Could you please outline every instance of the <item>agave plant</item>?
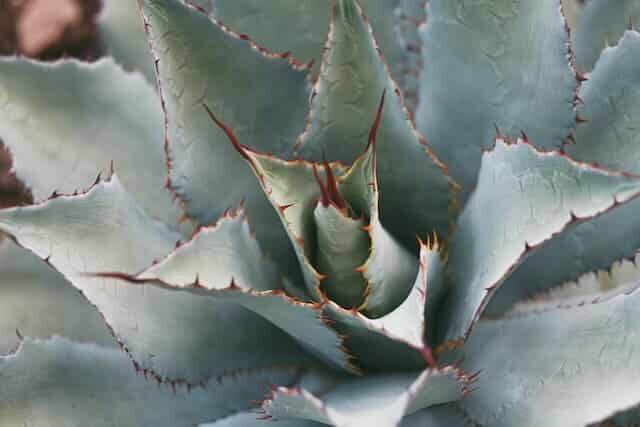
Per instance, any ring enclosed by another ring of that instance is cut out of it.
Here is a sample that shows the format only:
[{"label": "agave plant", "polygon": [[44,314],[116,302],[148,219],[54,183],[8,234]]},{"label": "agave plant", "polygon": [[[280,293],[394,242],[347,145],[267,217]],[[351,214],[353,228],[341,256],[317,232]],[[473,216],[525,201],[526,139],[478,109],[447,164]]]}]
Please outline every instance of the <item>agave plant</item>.
[{"label": "agave plant", "polygon": [[[582,426],[600,421],[639,422],[634,407],[640,403],[640,275],[632,262],[640,244],[640,34],[624,27],[638,1],[621,1],[607,11],[595,0],[578,10],[572,38],[559,0],[499,1],[406,0],[215,0],[211,10],[180,0],[138,0],[157,78],[155,87],[140,73],[124,71],[112,58],[89,64],[69,60],[46,64],[19,58],[0,59],[0,134],[13,155],[13,172],[33,193],[35,204],[0,210],[0,229],[11,238],[0,246],[1,295],[0,424],[11,426],[314,426]],[[120,31],[112,8],[102,24],[116,58],[147,58],[118,48],[137,39]],[[584,52],[603,46],[603,33],[622,35],[596,59],[573,55],[572,42]]]}]

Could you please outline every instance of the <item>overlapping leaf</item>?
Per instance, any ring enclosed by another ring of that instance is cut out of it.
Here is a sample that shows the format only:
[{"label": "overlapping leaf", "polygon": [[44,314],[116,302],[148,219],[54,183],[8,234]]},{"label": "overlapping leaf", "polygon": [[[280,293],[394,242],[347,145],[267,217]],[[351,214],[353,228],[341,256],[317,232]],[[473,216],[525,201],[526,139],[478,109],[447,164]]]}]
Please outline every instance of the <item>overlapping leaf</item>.
[{"label": "overlapping leaf", "polygon": [[[308,125],[297,143],[297,152],[304,158],[321,161],[323,150],[329,159],[349,164],[360,155],[362,145],[369,133],[370,119],[374,117],[379,98],[384,91],[388,94],[377,140],[377,175],[380,188],[380,210],[381,220],[385,227],[406,246],[415,247],[415,234],[426,235],[435,230],[442,232],[447,229],[450,192],[454,185],[444,173],[442,164],[432,155],[409,121],[396,86],[390,78],[371,37],[370,29],[357,0],[336,1],[333,9],[331,30],[328,37],[328,49],[325,54],[321,73],[314,90]],[[406,212],[411,212],[411,227],[407,227]]]},{"label": "overlapping leaf", "polygon": [[155,82],[154,60],[147,43],[142,19],[139,13],[136,0],[110,0],[103,2],[101,14],[98,23],[98,27],[100,40],[104,43],[107,53],[127,69],[141,71],[150,82]]},{"label": "overlapping leaf", "polygon": [[265,421],[263,417],[253,412],[241,412],[219,420],[215,422],[198,425],[201,427],[263,427],[267,421],[269,426],[286,427],[319,427],[323,425],[312,421],[304,420],[273,420]]},{"label": "overlapping leaf", "polygon": [[601,53],[608,46],[615,46],[627,28],[640,20],[640,3],[636,0],[622,0],[614,2],[609,2],[605,0],[590,0],[585,6],[572,29],[572,40],[576,66],[580,72],[588,72],[593,68]]},{"label": "overlapping leaf", "polygon": [[570,160],[558,152],[540,152],[523,140],[510,144],[498,138],[495,148],[484,156],[477,189],[471,198],[459,220],[458,226],[452,237],[448,265],[452,283],[451,290],[443,307],[440,327],[447,340],[468,336],[473,324],[483,312],[490,298],[501,285],[506,275],[517,266],[528,252],[562,231],[571,223],[590,219],[640,195],[640,177],[613,172]]},{"label": "overlapping leaf", "polygon": [[18,178],[25,182],[37,200],[45,199],[54,192],[68,193],[88,187],[99,173],[108,173],[112,163],[119,169],[123,183],[149,214],[171,225],[177,224],[179,213],[164,186],[166,173],[162,147],[162,122],[160,104],[153,87],[139,74],[125,72],[109,58],[90,64],[72,60],[46,64],[20,58],[5,58],[0,60],[0,134],[13,155],[13,166]]},{"label": "overlapping leaf", "polygon": [[60,338],[41,341],[26,338],[14,354],[0,357],[0,374],[2,381],[0,392],[0,423],[5,426],[27,425],[31,426],[104,427],[118,426],[133,427],[144,425],[175,427],[190,427],[196,424],[227,416],[250,407],[249,400],[262,398],[273,384],[287,385],[294,382],[297,372],[293,369],[268,369],[242,372],[217,380],[208,381],[204,386],[191,389],[183,385],[158,384],[134,373],[130,360],[119,350],[88,344],[79,344]]},{"label": "overlapping leaf", "polygon": [[5,354],[15,349],[19,341],[18,334],[31,337],[45,338],[54,335],[61,335],[77,341],[97,343],[104,346],[115,345],[115,341],[96,309],[89,304],[85,298],[78,294],[77,290],[58,273],[34,255],[19,247],[8,239],[4,239],[0,244],[0,354]]},{"label": "overlapping leaf", "polygon": [[[628,31],[617,47],[608,49],[604,52],[595,69],[581,87],[580,96],[583,100],[578,110],[580,115],[589,121],[578,125],[575,137],[575,144],[569,144],[564,148],[568,155],[580,161],[595,162],[607,168],[640,174],[640,68],[640,35],[634,31]],[[507,281],[502,291],[497,294],[489,309],[490,313],[495,315],[505,311],[516,301],[565,282],[574,280],[583,273],[606,268],[616,260],[634,257],[640,246],[640,201],[631,202],[588,223],[580,225],[554,239],[526,260]]]},{"label": "overlapping leaf", "polygon": [[[92,276],[96,272],[115,271],[134,274],[171,251],[180,236],[147,216],[124,189],[115,175],[109,182],[99,183],[84,195],[59,197],[38,205],[0,211],[0,228],[14,236],[20,244],[48,261],[80,290],[100,311],[124,347],[142,370],[149,371],[161,378],[180,379],[192,384],[238,369],[268,365],[297,363],[308,359],[305,353],[288,336],[265,320],[237,305],[218,303],[199,297],[146,286],[135,287],[125,286],[111,279]],[[260,268],[263,264],[247,258],[245,263]],[[270,276],[256,273],[264,281]],[[270,346],[259,346],[258,342],[269,342]]]},{"label": "overlapping leaf", "polygon": [[[346,310],[331,302],[327,302],[324,307],[325,314],[334,321],[334,327],[345,336],[345,343],[359,366],[375,370],[419,369],[428,364],[435,365],[431,350],[425,341],[427,326],[424,314],[434,307],[428,302],[438,296],[437,281],[442,266],[440,250],[436,242],[420,243],[419,270],[411,291],[402,304],[387,314],[376,319],[371,319],[353,310]],[[379,351],[372,352],[370,348],[375,348]]]},{"label": "overlapping leaf", "polygon": [[416,113],[417,127],[438,156],[448,166],[453,177],[469,192],[475,186],[481,158],[481,149],[492,144],[496,125],[506,136],[515,137],[523,130],[536,145],[547,148],[558,148],[575,127],[574,94],[578,84],[569,61],[569,40],[558,0],[545,0],[534,2],[522,2],[517,0],[477,2],[470,3],[459,0],[433,0],[428,3],[428,20],[422,31],[425,70],[420,93],[420,104]]},{"label": "overlapping leaf", "polygon": [[640,380],[640,354],[637,350],[637,326],[640,319],[639,291],[629,288],[630,295],[621,295],[598,304],[580,306],[494,321],[480,321],[463,351],[466,369],[483,369],[477,385],[482,392],[471,393],[464,402],[464,408],[483,425],[502,426],[580,426],[603,419],[617,411],[629,408],[640,401],[640,389],[636,386]]},{"label": "overlapping leaf", "polygon": [[[298,61],[306,63],[314,61],[314,73],[319,70],[330,20],[331,0],[279,0],[267,2],[256,0],[215,0],[214,14],[232,29],[249,35],[263,46],[276,51],[289,51]],[[399,66],[404,58],[404,53],[398,33],[394,14],[398,1],[359,0],[374,30],[375,35],[382,51],[397,77],[401,76]],[[286,22],[286,26],[281,25]]]},{"label": "overlapping leaf", "polygon": [[339,382],[325,390],[319,396],[303,387],[289,388],[277,388],[263,405],[265,413],[278,419],[298,418],[315,421],[339,427],[350,427],[375,425],[383,427],[394,427],[399,425],[403,417],[430,406],[456,401],[462,397],[466,383],[466,377],[454,368],[444,368],[437,370],[428,369],[420,373],[373,375],[357,380]]},{"label": "overlapping leaf", "polygon": [[[181,294],[193,295],[204,302],[208,301],[215,306],[239,305],[269,321],[298,341],[303,346],[338,368],[351,369],[349,358],[343,349],[340,336],[331,329],[323,317],[319,305],[301,302],[288,296],[278,287],[279,279],[271,262],[263,257],[255,241],[251,238],[246,221],[237,214],[232,217],[221,220],[215,228],[203,229],[189,242],[181,246],[168,257],[138,274],[130,275],[115,273],[107,275],[174,293],[176,297]],[[234,333],[244,334],[248,325],[236,325],[240,329]],[[266,337],[256,339],[255,346],[262,342],[269,342]]]},{"label": "overlapping leaf", "polygon": [[296,271],[295,258],[276,214],[270,207],[250,169],[227,142],[223,132],[212,125],[203,107],[204,103],[238,132],[244,143],[262,151],[278,154],[288,150],[303,126],[308,95],[306,72],[294,70],[287,59],[280,55],[266,53],[251,42],[226,30],[202,12],[177,0],[141,0],[142,10],[148,28],[151,45],[157,58],[161,93],[165,108],[167,154],[170,167],[170,186],[185,204],[187,214],[203,224],[216,220],[225,209],[234,207],[244,200],[259,240],[267,252],[287,271]]}]

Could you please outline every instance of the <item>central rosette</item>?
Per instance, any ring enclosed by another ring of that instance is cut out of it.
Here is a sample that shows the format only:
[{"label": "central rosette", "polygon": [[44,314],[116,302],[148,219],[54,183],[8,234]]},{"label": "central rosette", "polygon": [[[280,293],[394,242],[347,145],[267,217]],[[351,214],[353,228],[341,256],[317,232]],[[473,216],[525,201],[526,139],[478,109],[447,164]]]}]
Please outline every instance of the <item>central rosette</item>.
[{"label": "central rosette", "polygon": [[292,242],[302,270],[307,292],[312,299],[319,301],[328,298],[345,308],[358,310],[371,318],[382,317],[400,305],[411,291],[418,268],[417,258],[396,241],[381,224],[378,206],[379,195],[376,174],[376,134],[381,121],[384,98],[384,94],[370,130],[366,149],[350,166],[328,161],[317,163],[300,160],[284,160],[265,154],[258,153],[240,143],[232,131],[209,112],[210,116],[227,135],[234,147],[251,165],[266,195],[277,211]]}]

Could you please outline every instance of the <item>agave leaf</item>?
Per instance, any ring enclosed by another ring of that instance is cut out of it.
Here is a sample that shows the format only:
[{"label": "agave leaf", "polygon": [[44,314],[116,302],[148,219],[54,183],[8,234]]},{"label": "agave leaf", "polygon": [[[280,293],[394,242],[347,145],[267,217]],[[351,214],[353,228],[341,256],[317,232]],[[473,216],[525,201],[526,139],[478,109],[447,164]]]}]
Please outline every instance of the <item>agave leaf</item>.
[{"label": "agave leaf", "polygon": [[[103,2],[98,24],[99,38],[107,52],[111,56],[128,70],[136,70],[142,72],[151,83],[156,81],[153,56],[149,49],[142,18],[139,11],[137,0],[110,0]],[[210,10],[212,0],[187,0],[191,3]]]},{"label": "agave leaf", "polygon": [[45,263],[28,251],[21,248],[6,238],[0,244],[0,354],[5,354],[17,347],[19,340],[18,333],[25,336],[45,338],[54,335],[61,335],[77,341],[86,342],[94,342],[104,346],[115,345],[115,341],[96,310],[58,273]]},{"label": "agave leaf", "polygon": [[587,72],[593,69],[603,50],[608,46],[616,45],[630,23],[634,24],[640,21],[640,3],[636,0],[621,0],[614,2],[609,2],[605,0],[590,0],[585,6],[576,23],[572,28],[572,39],[576,68],[582,72]]},{"label": "agave leaf", "polygon": [[235,31],[246,34],[266,48],[276,51],[288,51],[301,63],[315,62],[314,72],[318,71],[322,50],[329,24],[330,6],[330,0],[272,0],[268,2],[260,0],[215,0],[213,13],[219,19]]},{"label": "agave leaf", "polygon": [[367,149],[339,179],[338,186],[339,190],[358,212],[370,219],[365,231],[369,233],[371,244],[370,253],[365,262],[356,269],[361,272],[368,284],[366,298],[361,308],[370,317],[379,317],[388,313],[400,305],[412,288],[417,271],[418,265],[414,256],[399,243],[381,224],[379,209],[379,201],[380,193],[378,181],[377,142],[377,134],[382,119],[384,100],[383,96],[373,125],[370,131]]},{"label": "agave leaf", "polygon": [[621,411],[603,421],[593,425],[590,425],[590,427],[626,427],[638,425],[640,422],[640,406],[637,406]]},{"label": "agave leaf", "polygon": [[[319,161],[324,150],[330,159],[350,164],[360,155],[362,146],[369,131],[370,118],[374,117],[379,97],[385,90],[389,94],[378,133],[377,146],[381,219],[387,229],[409,247],[415,247],[415,233],[426,235],[435,230],[444,232],[448,223],[448,209],[452,184],[443,171],[443,166],[432,155],[413,127],[395,84],[390,78],[372,39],[369,25],[362,13],[359,3],[353,0],[341,0],[334,3],[331,29],[321,71],[312,98],[309,120],[305,131],[297,142],[297,152],[304,158]],[[407,219],[407,212],[412,212],[412,217]],[[412,227],[406,227],[407,221],[411,222]]]},{"label": "agave leaf", "polygon": [[311,263],[310,256],[315,253],[316,245],[315,229],[313,212],[321,193],[318,180],[323,181],[325,177],[341,175],[344,171],[344,167],[337,163],[326,163],[321,166],[323,171],[319,173],[317,164],[304,161],[295,160],[287,161],[271,155],[258,153],[240,143],[239,139],[231,129],[217,118],[211,111],[207,110],[212,120],[226,133],[231,144],[238,152],[233,154],[237,157],[242,157],[253,170],[258,181],[258,185],[270,201],[274,211],[279,215],[283,229],[285,230],[293,246],[302,271],[305,285],[309,294],[316,300],[321,299],[319,284],[322,276]]},{"label": "agave leaf", "polygon": [[150,82],[155,82],[155,75],[153,57],[150,51],[146,38],[142,19],[137,6],[136,0],[110,0],[103,3],[98,23],[99,38],[104,44],[108,54],[127,69],[141,71]]},{"label": "agave leaf", "polygon": [[[100,183],[84,194],[77,196],[62,196],[38,205],[0,211],[0,228],[15,237],[19,244],[31,250],[56,268],[98,308],[124,348],[142,369],[162,378],[181,379],[192,384],[238,369],[267,365],[296,363],[306,359],[306,354],[284,333],[256,315],[236,305],[217,303],[192,295],[178,295],[173,292],[146,286],[124,287],[117,281],[86,274],[104,271],[117,271],[135,274],[172,250],[179,236],[145,214],[121,185],[117,177],[113,176],[110,181]],[[270,346],[255,346],[256,342],[269,342]],[[259,263],[255,260],[246,259],[247,264]],[[235,331],[241,326],[242,332]]]},{"label": "agave leaf", "polygon": [[[412,290],[401,305],[382,317],[371,319],[353,310],[346,310],[331,302],[327,302],[324,307],[326,315],[333,320],[335,328],[344,335],[346,345],[360,366],[371,369],[419,369],[428,364],[435,364],[430,348],[425,344],[424,337],[426,332],[425,315],[426,300],[431,299],[432,271],[437,269],[441,261],[437,241],[424,243],[420,241],[420,255],[419,268]],[[370,351],[372,347],[377,348],[375,352]]]},{"label": "agave leaf", "polygon": [[470,394],[464,402],[464,409],[483,425],[502,426],[581,426],[604,418],[615,412],[637,404],[640,400],[640,354],[637,350],[637,326],[640,319],[640,292],[630,290],[631,294],[619,296],[598,304],[548,311],[541,314],[531,314],[524,317],[480,322],[463,350],[464,364],[467,369],[483,369],[477,384],[482,391]]},{"label": "agave leaf", "polygon": [[332,300],[344,307],[360,307],[365,300],[368,288],[367,280],[358,268],[368,257],[370,245],[369,235],[365,230],[366,226],[364,218],[351,218],[343,211],[331,204],[325,207],[321,203],[316,206],[313,213],[316,225],[317,239],[316,264],[325,277],[322,281],[322,287]]},{"label": "agave leaf", "polygon": [[[570,307],[576,307],[588,304],[594,304],[604,302],[629,292],[629,283],[637,283],[640,279],[640,271],[628,261],[624,263],[616,264],[611,267],[611,274],[604,272],[597,274],[590,273],[583,276],[576,282],[569,282],[538,294],[529,300],[521,301],[514,305],[503,317],[519,317],[533,313],[537,313]],[[617,280],[625,280],[621,284]]]},{"label": "agave leaf", "polygon": [[[130,275],[123,273],[105,273],[101,275],[119,278],[134,284],[145,285],[169,292],[197,296],[203,301],[210,301],[215,306],[230,306],[239,305],[269,321],[289,334],[304,346],[335,366],[344,369],[351,369],[348,357],[343,350],[341,337],[329,327],[323,316],[319,305],[301,302],[287,296],[278,286],[279,280],[271,262],[263,258],[256,243],[249,234],[248,225],[238,213],[234,216],[221,220],[216,227],[201,230],[192,241],[181,246],[169,256],[138,274]],[[257,341],[269,342],[265,336]],[[238,325],[245,329],[248,325]],[[127,287],[126,282],[121,285]]]},{"label": "agave leaf", "polygon": [[[378,209],[378,185],[376,179],[376,139],[382,116],[384,101],[383,95],[369,133],[367,150],[346,171],[340,164],[324,162],[320,164],[299,160],[285,160],[255,152],[242,144],[232,130],[209,111],[211,118],[227,135],[232,145],[253,169],[264,191],[279,214],[296,251],[309,293],[316,300],[322,299],[321,288],[333,299],[343,306],[363,308],[368,314],[378,317],[398,306],[410,291],[417,264],[411,254],[397,242],[380,224]],[[367,291],[366,300],[361,304],[362,297]],[[371,244],[370,254],[367,254],[370,238]],[[350,215],[354,215],[356,220],[350,221]],[[369,222],[363,227],[365,218]],[[332,278],[325,275],[335,273]],[[323,170],[321,178],[319,168]]]},{"label": "agave leaf", "polygon": [[319,396],[300,386],[293,388],[282,387],[275,389],[270,397],[262,404],[265,413],[278,419],[298,418],[306,419],[340,427],[371,426],[392,427],[400,425],[403,416],[431,406],[456,401],[462,397],[466,384],[466,377],[455,368],[447,367],[436,370],[428,369],[419,374],[412,373],[400,374],[373,375],[363,378],[341,382]]},{"label": "agave leaf", "polygon": [[[318,73],[329,24],[332,0],[273,0],[266,2],[259,0],[216,0],[214,4],[214,14],[222,21],[234,30],[247,34],[263,46],[276,51],[289,51],[300,62],[306,63],[313,61],[313,72]],[[395,28],[394,10],[399,1],[360,0],[362,6],[373,28],[382,52],[387,58],[389,64],[393,67],[403,59],[402,45]]]},{"label": "agave leaf", "polygon": [[428,408],[406,417],[402,420],[401,427],[472,427],[473,425],[456,404],[446,404],[444,405],[439,405]]},{"label": "agave leaf", "polygon": [[535,2],[522,2],[515,0],[467,3],[460,0],[433,0],[428,3],[428,21],[422,31],[425,74],[419,97],[420,104],[416,114],[417,127],[443,162],[449,166],[452,176],[469,192],[476,184],[481,157],[481,149],[492,144],[496,125],[506,136],[514,137],[523,131],[537,144],[546,148],[558,148],[575,126],[574,97],[578,82],[568,59],[568,36],[558,0],[543,0]]},{"label": "agave leaf", "polygon": [[[583,101],[578,109],[580,116],[589,121],[578,125],[575,137],[576,143],[565,145],[565,151],[575,160],[598,163],[609,169],[640,173],[640,92],[639,88],[640,80],[640,35],[634,31],[628,31],[616,47],[605,50],[595,69],[581,87],[580,96]],[[515,302],[565,282],[574,280],[583,273],[606,268],[616,260],[633,257],[640,247],[640,224],[637,219],[640,215],[640,201],[634,201],[588,223],[582,224],[554,239],[523,262],[492,301],[488,312],[493,315],[502,313]]]},{"label": "agave leaf", "polygon": [[103,59],[91,64],[71,60],[48,64],[21,58],[0,58],[0,134],[13,155],[13,166],[18,178],[25,182],[37,200],[45,199],[55,191],[68,193],[85,188],[94,181],[99,172],[108,173],[112,163],[121,171],[121,180],[149,214],[171,225],[177,224],[179,215],[178,210],[164,186],[166,173],[162,147],[161,112],[156,92],[141,75],[124,71],[110,59]]},{"label": "agave leaf", "polygon": [[203,224],[215,221],[225,209],[238,205],[244,199],[261,245],[286,271],[298,271],[291,247],[275,213],[256,182],[251,170],[226,142],[224,133],[211,124],[201,105],[207,105],[237,131],[243,142],[264,152],[280,153],[289,148],[303,125],[308,97],[308,82],[304,71],[294,70],[285,56],[265,52],[252,43],[226,30],[204,13],[178,0],[140,0],[152,47],[157,58],[161,94],[165,107],[167,154],[170,165],[170,187],[185,204],[187,214]]},{"label": "agave leaf", "polygon": [[596,162],[606,167],[640,174],[640,146],[638,139],[640,132],[640,125],[637,118],[640,113],[640,87],[640,32],[627,30],[617,46],[605,50],[598,61],[597,66],[582,85],[580,92],[581,103],[578,108],[579,115],[587,121],[578,126],[575,136],[576,143],[566,145],[565,152],[577,160]]},{"label": "agave leaf", "polygon": [[43,341],[25,338],[14,354],[0,357],[0,369],[3,385],[0,389],[0,424],[8,426],[27,425],[37,427],[57,426],[80,427],[86,426],[107,427],[116,425],[124,427],[146,425],[174,427],[189,427],[199,423],[229,415],[248,408],[249,400],[262,398],[272,384],[291,384],[296,378],[296,369],[272,369],[238,372],[231,376],[206,382],[205,387],[189,388],[181,384],[157,384],[135,373],[127,356],[118,350],[89,344],[75,343],[59,337]]},{"label": "agave leaf", "polygon": [[270,420],[265,422],[264,417],[252,412],[241,412],[219,420],[215,422],[202,424],[197,427],[265,427],[266,425],[270,426],[285,427],[319,427],[325,425],[307,420],[301,420],[297,419],[293,420]]},{"label": "agave leaf", "polygon": [[428,0],[400,0],[399,5],[400,10],[405,16],[410,17],[418,21],[426,21],[426,7]]},{"label": "agave leaf", "polygon": [[403,90],[404,99],[405,103],[411,112],[415,112],[419,102],[418,97],[423,68],[422,57],[422,41],[419,32],[419,27],[426,22],[426,6],[427,0],[400,0],[399,4],[395,12],[397,19],[397,28],[405,53],[401,63],[395,67],[400,70],[394,73],[394,76]]},{"label": "agave leaf", "polygon": [[249,284],[256,290],[270,290],[279,286],[280,278],[276,269],[271,260],[265,258],[251,233],[247,218],[240,209],[226,213],[215,225],[200,227],[190,240],[183,243],[166,257],[160,261],[155,260],[153,265],[135,276],[139,279],[160,279],[164,282],[174,286],[198,282],[207,283],[214,288],[223,288],[233,281]]},{"label": "agave leaf", "polygon": [[530,251],[573,223],[590,219],[640,195],[640,177],[613,172],[586,164],[573,161],[557,152],[540,152],[522,139],[512,145],[498,138],[495,148],[484,156],[477,189],[466,206],[451,240],[449,268],[453,285],[442,310],[443,318],[441,326],[447,339],[466,337],[506,275],[515,268]]}]

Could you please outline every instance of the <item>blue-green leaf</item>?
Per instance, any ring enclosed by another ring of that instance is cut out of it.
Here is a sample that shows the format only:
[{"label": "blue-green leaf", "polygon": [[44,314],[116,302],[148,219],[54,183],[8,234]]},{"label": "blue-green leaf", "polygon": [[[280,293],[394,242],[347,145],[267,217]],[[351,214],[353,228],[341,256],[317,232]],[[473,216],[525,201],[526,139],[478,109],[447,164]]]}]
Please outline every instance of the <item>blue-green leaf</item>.
[{"label": "blue-green leaf", "polygon": [[523,140],[510,144],[498,138],[495,148],[484,156],[478,186],[462,214],[451,240],[448,269],[451,275],[452,286],[441,310],[443,317],[439,326],[447,340],[466,337],[496,291],[502,284],[506,276],[534,249],[575,222],[588,220],[640,195],[640,177],[612,172],[587,164],[576,162],[557,152],[541,152]]},{"label": "blue-green leaf", "polygon": [[[382,317],[372,319],[352,310],[346,310],[331,302],[325,303],[324,310],[327,316],[333,320],[335,328],[345,336],[345,344],[359,366],[374,370],[420,369],[428,364],[435,364],[431,350],[424,340],[428,325],[425,320],[425,313],[430,308],[427,302],[432,296],[433,275],[438,274],[441,267],[441,257],[439,245],[435,242],[420,243],[419,269],[412,289],[402,304]],[[372,352],[371,347],[375,347],[378,351]]]},{"label": "blue-green leaf", "polygon": [[226,30],[204,13],[178,0],[141,0],[143,14],[148,27],[150,42],[158,60],[160,90],[165,106],[167,153],[170,170],[170,186],[185,205],[187,214],[203,224],[215,221],[225,209],[235,207],[244,199],[247,212],[256,228],[257,237],[262,246],[285,271],[298,271],[291,246],[275,212],[271,209],[250,168],[227,142],[224,133],[211,123],[203,107],[204,103],[236,131],[242,142],[263,152],[281,153],[288,150],[303,127],[309,92],[306,72],[294,70],[287,59],[258,49],[255,45]]},{"label": "blue-green leaf", "polygon": [[[141,286],[152,287],[179,295],[183,294],[197,296],[203,302],[207,301],[214,306],[243,307],[267,320],[297,340],[300,344],[336,367],[348,370],[352,368],[348,356],[343,350],[342,339],[325,321],[319,304],[302,302],[287,296],[279,286],[279,279],[271,261],[263,257],[255,241],[250,236],[247,223],[238,215],[220,220],[216,227],[202,229],[191,241],[182,245],[169,256],[138,274],[106,273],[102,275],[125,279],[122,287]],[[255,326],[239,324],[234,326],[244,329]],[[295,355],[298,349],[292,345],[291,356]],[[262,338],[255,341],[256,346],[267,339]]]},{"label": "blue-green leaf", "polygon": [[[566,154],[577,160],[596,163],[610,169],[640,174],[640,89],[640,34],[630,30],[622,38],[618,46],[605,50],[596,67],[581,87],[580,96],[583,101],[578,110],[579,114],[589,122],[579,124],[575,136],[575,144],[565,145]],[[494,315],[504,312],[515,302],[565,282],[574,280],[581,274],[598,269],[608,268],[614,261],[633,257],[640,247],[640,200],[631,202],[588,223],[582,224],[555,238],[525,261],[507,281],[489,307],[489,313]]]},{"label": "blue-green leaf", "polygon": [[613,2],[605,0],[589,0],[572,29],[572,40],[576,66],[580,72],[588,72],[593,68],[604,49],[608,46],[615,46],[630,24],[637,24],[640,18],[640,3],[636,0],[620,0]]},{"label": "blue-green leaf", "polygon": [[155,82],[154,58],[151,53],[147,42],[142,18],[140,15],[136,0],[108,0],[103,3],[98,22],[99,39],[105,46],[107,53],[128,70],[136,70],[143,73],[149,82]]},{"label": "blue-green leaf", "polygon": [[357,1],[341,0],[334,3],[331,30],[328,37],[328,49],[324,57],[321,72],[315,87],[308,125],[297,143],[297,153],[310,160],[320,161],[324,151],[329,159],[350,164],[360,155],[370,129],[371,118],[375,116],[381,94],[385,91],[388,95],[377,138],[377,173],[380,190],[380,216],[385,227],[407,247],[416,247],[415,234],[426,235],[435,230],[443,233],[447,228],[449,219],[448,210],[451,192],[455,185],[446,174],[443,166],[432,154],[422,139],[415,131],[395,84],[390,78],[371,37],[370,28]]},{"label": "blue-green leaf", "polygon": [[[160,378],[181,379],[193,385],[233,370],[267,365],[296,363],[309,358],[286,334],[258,316],[239,306],[225,303],[216,303],[194,295],[182,294],[147,286],[129,287],[109,278],[95,277],[93,273],[111,271],[135,274],[171,251],[180,236],[146,215],[122,186],[115,175],[110,181],[100,183],[84,194],[76,196],[62,196],[37,205],[0,211],[0,229],[14,236],[18,243],[45,259],[60,272],[98,308],[124,348],[143,370],[149,371]],[[244,259],[245,264],[261,268],[260,260]],[[267,281],[269,272],[263,267],[265,274],[254,274]],[[256,346],[256,342],[270,342],[269,346]]]},{"label": "blue-green leaf", "polygon": [[[288,51],[300,62],[314,62],[313,72],[318,73],[329,27],[330,15],[332,2],[328,0],[271,0],[267,2],[259,0],[216,0],[214,6],[214,14],[233,30],[248,34],[261,45],[276,51]],[[396,26],[395,10],[399,1],[361,0],[360,2],[372,27],[379,46],[396,78],[402,80],[401,67],[405,54]],[[281,25],[284,21],[288,25]]]},{"label": "blue-green leaf", "polygon": [[580,426],[603,419],[617,411],[628,408],[640,402],[640,354],[637,350],[638,324],[640,320],[640,292],[629,289],[630,295],[621,295],[594,305],[589,304],[493,321],[480,321],[463,350],[464,367],[471,370],[481,369],[477,392],[472,392],[464,401],[464,409],[482,425],[501,426]]},{"label": "blue-green leaf", "polygon": [[208,381],[200,387],[189,388],[183,384],[159,384],[136,373],[128,357],[117,349],[100,347],[92,344],[79,344],[58,337],[43,341],[25,338],[15,353],[0,357],[0,376],[2,380],[0,391],[0,423],[4,426],[17,426],[48,427],[52,426],[81,427],[91,426],[100,427],[120,426],[125,427],[151,426],[164,427],[191,427],[196,424],[227,416],[250,407],[249,401],[262,398],[273,384],[287,385],[294,382],[297,375],[296,369],[260,369],[236,372],[226,377]]},{"label": "blue-green leaf", "polygon": [[506,136],[514,138],[523,130],[537,146],[557,149],[575,128],[574,96],[578,83],[569,61],[569,39],[558,0],[522,1],[517,0],[470,2],[459,0],[433,0],[428,3],[428,22],[422,29],[424,74],[419,97],[420,103],[416,115],[417,128],[424,136],[436,154],[448,167],[453,177],[469,192],[476,184],[482,149],[492,145],[496,125]]},{"label": "blue-green leaf", "polygon": [[16,348],[19,341],[18,333],[25,336],[44,338],[54,335],[60,335],[81,342],[93,342],[104,346],[115,345],[115,340],[110,333],[96,309],[87,302],[68,281],[44,262],[28,251],[19,247],[8,239],[4,239],[0,244],[0,354],[4,354]]},{"label": "blue-green leaf", "polygon": [[375,425],[382,427],[394,427],[400,425],[403,417],[428,407],[458,400],[462,397],[466,378],[459,370],[449,367],[438,369],[428,369],[420,373],[370,375],[369,377],[338,382],[318,395],[301,386],[294,388],[277,388],[263,404],[263,408],[267,414],[279,419],[300,418],[319,422],[339,427],[350,427]]},{"label": "blue-green leaf", "polygon": [[202,424],[197,427],[266,427],[266,425],[280,427],[318,427],[323,426],[323,424],[305,420],[271,420],[265,421],[264,417],[254,412],[241,412],[211,423]]},{"label": "blue-green leaf", "polygon": [[179,212],[165,187],[166,171],[162,144],[162,118],[159,100],[154,89],[140,74],[125,72],[110,59],[103,59],[91,64],[71,60],[48,64],[21,58],[0,58],[0,134],[13,156],[13,167],[17,176],[30,188],[36,200],[45,199],[54,192],[69,193],[86,188],[93,183],[99,173],[107,174],[112,164],[119,170],[122,182],[149,214],[171,225],[177,225]]}]

